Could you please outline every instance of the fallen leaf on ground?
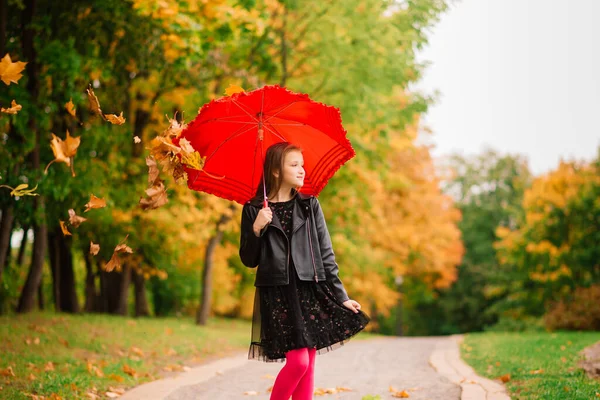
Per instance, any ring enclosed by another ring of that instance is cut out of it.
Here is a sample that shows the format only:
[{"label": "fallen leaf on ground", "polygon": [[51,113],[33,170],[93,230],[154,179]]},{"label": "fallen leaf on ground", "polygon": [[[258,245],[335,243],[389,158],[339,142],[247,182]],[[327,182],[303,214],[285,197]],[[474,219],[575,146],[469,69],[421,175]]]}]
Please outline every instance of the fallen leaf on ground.
[{"label": "fallen leaf on ground", "polygon": [[0,112],[2,112],[8,114],[16,115],[22,108],[22,106],[16,103],[17,102],[13,99],[11,102],[11,107],[7,108],[2,107],[1,109],[0,107]]},{"label": "fallen leaf on ground", "polygon": [[106,201],[103,199],[99,198],[92,194],[91,195],[89,202],[85,204],[85,208],[84,212],[86,212],[90,210],[91,209],[101,208],[106,207]]},{"label": "fallen leaf on ground", "polygon": [[126,364],[124,364],[123,367],[123,372],[124,372],[129,375],[133,377],[135,377],[137,374],[137,372],[132,368]]},{"label": "fallen leaf on ground", "polygon": [[500,377],[496,378],[500,380],[504,383],[508,382],[510,379],[510,374],[504,374],[506,375],[498,376]]},{"label": "fallen leaf on ground", "polygon": [[0,60],[0,79],[7,85],[13,83],[17,84],[19,79],[23,76],[21,73],[26,66],[27,62],[22,62],[18,61],[13,63],[10,56],[8,53]]},{"label": "fallen leaf on ground", "polygon": [[14,370],[13,372],[12,366],[10,366],[4,369],[0,369],[0,375],[5,376],[11,376],[15,377]]},{"label": "fallen leaf on ground", "polygon": [[46,363],[44,369],[46,371],[53,371],[55,370],[55,366],[54,366],[53,362],[50,361]]}]

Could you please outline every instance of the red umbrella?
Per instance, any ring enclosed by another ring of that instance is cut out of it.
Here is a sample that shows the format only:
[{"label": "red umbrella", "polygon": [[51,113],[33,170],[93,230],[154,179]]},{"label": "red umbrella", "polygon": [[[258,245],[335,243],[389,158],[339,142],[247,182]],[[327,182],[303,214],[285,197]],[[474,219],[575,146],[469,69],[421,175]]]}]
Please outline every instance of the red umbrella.
[{"label": "red umbrella", "polygon": [[296,93],[273,84],[248,92],[242,92],[213,100],[202,107],[194,120],[190,122],[177,141],[186,138],[201,157],[205,157],[203,170],[197,170],[186,167],[189,188],[209,193],[243,204],[254,196],[262,176],[264,156],[267,148],[273,144],[284,141],[290,142],[302,148],[306,176],[300,192],[316,196],[340,167],[356,154],[342,125],[339,109],[311,100],[307,94]]}]

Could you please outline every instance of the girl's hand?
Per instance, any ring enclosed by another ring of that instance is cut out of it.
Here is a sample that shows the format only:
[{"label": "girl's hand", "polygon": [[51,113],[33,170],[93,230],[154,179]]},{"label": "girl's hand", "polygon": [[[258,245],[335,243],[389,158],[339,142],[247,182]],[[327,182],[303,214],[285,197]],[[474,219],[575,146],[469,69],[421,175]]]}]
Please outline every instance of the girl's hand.
[{"label": "girl's hand", "polygon": [[273,216],[270,207],[266,207],[261,209],[258,213],[253,225],[253,228],[255,233],[259,232],[268,224],[272,221]]},{"label": "girl's hand", "polygon": [[351,310],[356,313],[358,313],[361,308],[361,305],[357,301],[350,299],[346,301],[342,304]]}]

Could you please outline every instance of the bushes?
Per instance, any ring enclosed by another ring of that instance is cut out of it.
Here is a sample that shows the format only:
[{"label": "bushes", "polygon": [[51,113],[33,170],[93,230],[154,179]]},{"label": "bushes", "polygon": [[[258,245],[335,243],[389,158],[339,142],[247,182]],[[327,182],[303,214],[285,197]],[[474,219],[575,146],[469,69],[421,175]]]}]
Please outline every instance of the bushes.
[{"label": "bushes", "polygon": [[586,288],[580,287],[575,290],[572,297],[568,300],[563,300],[554,304],[550,311],[544,317],[546,327],[551,330],[559,329],[574,330],[600,330],[600,283]]}]

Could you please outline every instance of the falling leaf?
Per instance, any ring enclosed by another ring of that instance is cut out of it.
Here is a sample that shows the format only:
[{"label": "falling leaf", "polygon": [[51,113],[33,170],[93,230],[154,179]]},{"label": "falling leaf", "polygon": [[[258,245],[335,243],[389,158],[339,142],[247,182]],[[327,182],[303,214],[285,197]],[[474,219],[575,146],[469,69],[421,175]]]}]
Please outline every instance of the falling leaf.
[{"label": "falling leaf", "polygon": [[63,235],[66,236],[72,235],[68,230],[66,226],[64,221],[60,220],[59,221],[60,225]]},{"label": "falling leaf", "polygon": [[98,244],[96,244],[91,241],[90,242],[90,254],[95,255],[97,255],[100,249],[100,245]]},{"label": "falling leaf", "polygon": [[30,189],[26,189],[28,186],[28,184],[21,184],[14,188],[13,188],[7,185],[0,185],[0,187],[5,187],[13,190],[10,193],[11,196],[19,197],[26,196],[38,196],[39,194],[33,192],[37,189],[37,183],[34,188]]},{"label": "falling leaf", "polygon": [[73,116],[74,118],[76,115],[76,111],[73,103],[71,98],[65,105],[65,107],[69,114]]},{"label": "falling leaf", "polygon": [[101,208],[106,207],[106,201],[103,199],[99,198],[92,194],[91,195],[89,202],[85,204],[86,209],[83,211],[85,212],[89,211],[91,209]]},{"label": "falling leaf", "polygon": [[68,212],[70,217],[69,221],[70,225],[71,225],[76,228],[83,222],[87,220],[88,219],[77,215],[76,214],[74,210],[75,209],[69,209]]},{"label": "falling leaf", "polygon": [[140,198],[139,204],[143,210],[155,209],[160,207],[168,202],[168,199],[165,187],[161,179],[157,179],[154,185],[149,188],[145,191],[148,197],[146,198]]},{"label": "falling leaf", "polygon": [[28,62],[12,62],[10,55],[7,53],[0,61],[0,78],[6,85],[10,85],[11,82],[17,84],[19,79],[23,76],[21,73],[25,67]]},{"label": "falling leaf", "polygon": [[11,107],[9,108],[3,108],[5,107],[0,108],[0,112],[4,112],[3,113],[16,115],[22,108],[22,106],[16,103],[17,102],[13,99],[11,102]]},{"label": "falling leaf", "polygon": [[121,112],[119,116],[118,116],[114,114],[107,114],[105,115],[105,119],[113,124],[117,125],[121,125],[125,123],[125,119],[123,116],[123,112]]},{"label": "falling leaf", "polygon": [[91,84],[87,90],[86,88],[86,91],[88,95],[89,106],[91,110],[95,113],[100,115],[103,116],[98,99],[94,92],[93,87],[92,89]]},{"label": "falling leaf", "polygon": [[230,87],[226,88],[225,93],[227,96],[230,96],[236,93],[240,93],[245,91],[244,90],[242,87],[235,85],[230,85],[228,86]]},{"label": "falling leaf", "polygon": [[[110,272],[113,270],[121,271],[121,261],[118,254],[124,252],[128,253],[132,253],[133,251],[131,248],[123,243],[121,243],[116,246],[114,251],[109,262],[105,264],[104,269],[105,271]],[[126,241],[129,235],[127,235],[123,241],[124,242]]]},{"label": "falling leaf", "polygon": [[146,163],[149,169],[148,172],[148,181],[149,185],[153,185],[156,181],[159,175],[159,172],[156,161],[153,157],[147,157],[146,159]]},{"label": "falling leaf", "polygon": [[140,144],[141,140],[139,136],[134,136],[134,143],[138,144],[139,142]]},{"label": "falling leaf", "polygon": [[75,176],[75,173],[73,169],[73,159],[76,154],[78,148],[80,144],[80,137],[71,137],[69,131],[67,130],[66,138],[64,141],[52,133],[51,145],[55,158],[47,165],[45,169],[45,173],[47,173],[48,168],[52,163],[57,162],[63,162],[70,166],[72,172],[72,176]]},{"label": "falling leaf", "polygon": [[123,372],[124,372],[129,375],[133,377],[135,377],[137,374],[137,372],[132,368],[126,364],[124,364],[123,367]]}]

